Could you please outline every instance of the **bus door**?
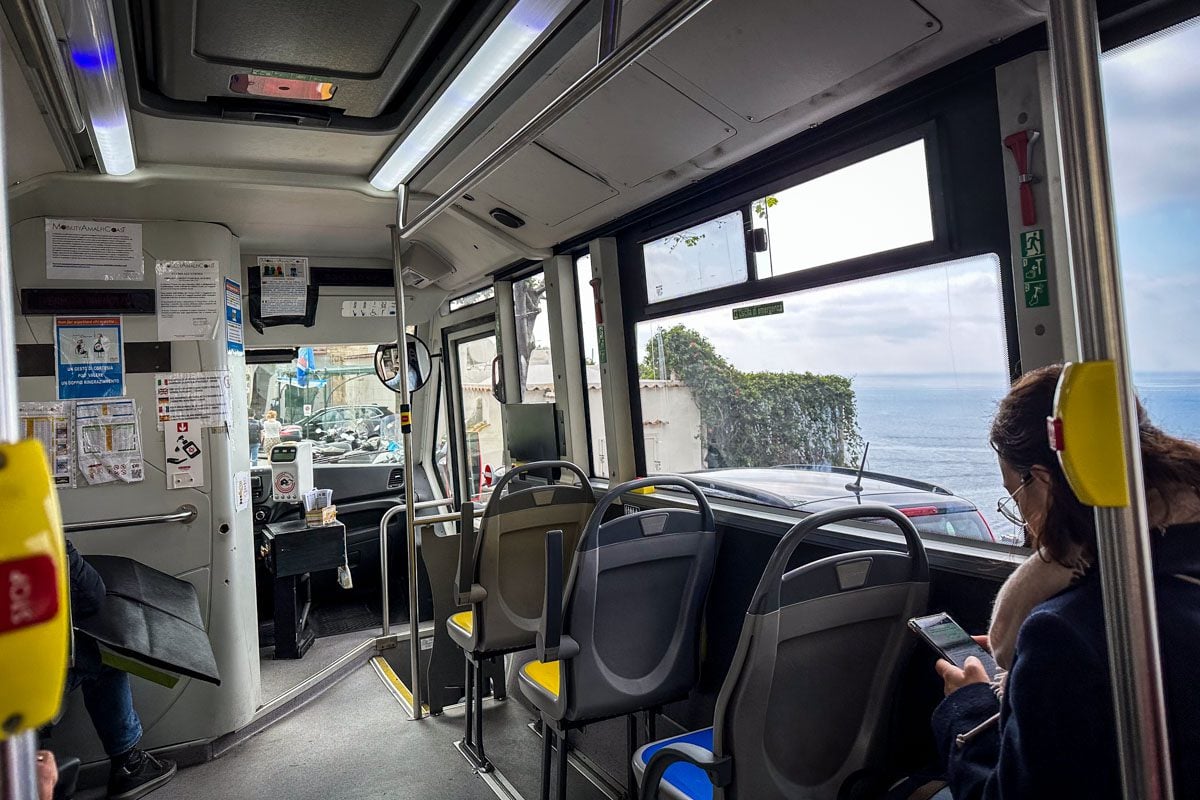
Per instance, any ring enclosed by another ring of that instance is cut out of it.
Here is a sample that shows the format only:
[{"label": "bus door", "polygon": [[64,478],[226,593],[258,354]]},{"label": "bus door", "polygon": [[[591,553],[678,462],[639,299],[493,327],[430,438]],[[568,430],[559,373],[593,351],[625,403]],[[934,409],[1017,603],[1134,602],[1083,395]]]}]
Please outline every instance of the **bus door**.
[{"label": "bus door", "polygon": [[465,489],[459,496],[478,502],[505,470],[505,443],[502,405],[493,394],[493,364],[498,354],[496,331],[490,323],[447,336],[446,350],[450,358],[449,365],[452,412],[456,427],[454,439],[459,486]]}]

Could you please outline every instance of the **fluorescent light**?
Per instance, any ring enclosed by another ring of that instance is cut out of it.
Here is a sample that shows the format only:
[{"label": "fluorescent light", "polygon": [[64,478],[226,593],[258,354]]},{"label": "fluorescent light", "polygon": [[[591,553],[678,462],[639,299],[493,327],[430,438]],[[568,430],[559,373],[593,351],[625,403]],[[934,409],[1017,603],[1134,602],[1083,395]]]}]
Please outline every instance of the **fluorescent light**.
[{"label": "fluorescent light", "polygon": [[574,0],[519,0],[516,4],[407,134],[371,176],[370,183],[379,190],[389,191],[412,176],[430,154],[437,149],[527,54],[551,25]]},{"label": "fluorescent light", "polygon": [[114,175],[127,175],[137,167],[129,114],[115,41],[109,0],[69,0],[63,4],[70,57],[78,88],[85,106],[97,160],[102,171]]}]

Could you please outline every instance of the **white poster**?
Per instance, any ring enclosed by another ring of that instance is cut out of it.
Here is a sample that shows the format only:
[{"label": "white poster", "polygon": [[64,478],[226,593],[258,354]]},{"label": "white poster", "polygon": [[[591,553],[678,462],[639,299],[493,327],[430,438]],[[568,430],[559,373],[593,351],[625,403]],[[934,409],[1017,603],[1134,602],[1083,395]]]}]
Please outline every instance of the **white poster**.
[{"label": "white poster", "polygon": [[205,340],[214,338],[222,306],[221,277],[217,261],[156,261],[158,339],[162,341]]},{"label": "white poster", "polygon": [[303,257],[258,257],[257,262],[260,272],[260,312],[262,317],[304,315],[307,305],[308,259]]},{"label": "white poster", "polygon": [[118,280],[141,281],[144,276],[142,249],[142,226],[136,223],[54,219],[45,219],[45,242],[47,277],[51,279],[72,280]]},{"label": "white poster", "polygon": [[25,438],[37,438],[46,452],[53,481],[56,486],[75,487],[75,440],[73,422],[73,404],[69,402],[21,402],[19,408],[22,432]]},{"label": "white poster", "polygon": [[249,471],[240,471],[235,474],[234,498],[235,500],[235,511],[243,511],[250,507],[252,499],[252,495],[251,476]]},{"label": "white poster", "polygon": [[157,423],[162,429],[165,423],[175,421],[194,421],[205,427],[219,427],[228,423],[230,414],[230,378],[228,370],[190,373],[160,373],[155,375]]},{"label": "white poster", "polygon": [[205,486],[202,429],[201,422],[194,420],[180,420],[171,422],[164,430],[165,468],[168,489],[197,488]]},{"label": "white poster", "polygon": [[127,397],[113,400],[77,401],[75,405],[79,469],[88,484],[95,485],[117,482],[132,483],[144,480],[144,466],[139,426],[135,401]]}]

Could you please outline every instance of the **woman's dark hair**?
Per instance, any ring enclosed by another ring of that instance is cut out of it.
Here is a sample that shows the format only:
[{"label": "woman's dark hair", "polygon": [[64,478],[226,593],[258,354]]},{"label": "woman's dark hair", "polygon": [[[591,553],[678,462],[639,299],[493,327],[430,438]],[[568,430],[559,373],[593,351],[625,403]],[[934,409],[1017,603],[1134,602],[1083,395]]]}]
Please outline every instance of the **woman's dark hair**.
[{"label": "woman's dark hair", "polygon": [[[1062,370],[1062,365],[1050,365],[1022,375],[1001,402],[990,431],[990,441],[1000,458],[1016,471],[1025,476],[1035,465],[1045,468],[1051,476],[1045,517],[1038,521],[1039,544],[1046,556],[1069,567],[1076,548],[1082,548],[1083,556],[1094,561],[1096,535],[1093,509],[1078,500],[1068,484],[1057,457],[1048,445],[1046,419],[1053,414],[1053,400]],[[1181,489],[1200,491],[1200,446],[1165,434],[1150,422],[1140,401],[1137,407],[1139,421],[1144,481],[1147,492],[1164,500]]]}]

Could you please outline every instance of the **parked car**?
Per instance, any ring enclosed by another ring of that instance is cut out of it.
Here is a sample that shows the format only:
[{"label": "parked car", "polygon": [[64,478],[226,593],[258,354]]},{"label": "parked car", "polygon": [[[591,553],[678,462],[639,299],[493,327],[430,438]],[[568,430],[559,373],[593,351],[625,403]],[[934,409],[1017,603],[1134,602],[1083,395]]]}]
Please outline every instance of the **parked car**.
[{"label": "parked car", "polygon": [[281,439],[285,441],[320,440],[326,436],[335,435],[347,429],[364,438],[378,434],[381,421],[384,417],[393,413],[391,409],[378,405],[345,405],[343,406],[332,406],[319,410],[295,423],[283,426],[281,430]]},{"label": "parked car", "polygon": [[769,468],[734,468],[706,470],[687,474],[689,479],[711,496],[752,501],[778,507],[815,512],[852,504],[877,503],[892,506],[911,519],[919,532],[988,542],[997,541],[984,516],[973,503],[940,486],[885,474],[839,467],[816,465],[783,465]]}]

